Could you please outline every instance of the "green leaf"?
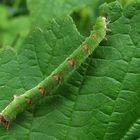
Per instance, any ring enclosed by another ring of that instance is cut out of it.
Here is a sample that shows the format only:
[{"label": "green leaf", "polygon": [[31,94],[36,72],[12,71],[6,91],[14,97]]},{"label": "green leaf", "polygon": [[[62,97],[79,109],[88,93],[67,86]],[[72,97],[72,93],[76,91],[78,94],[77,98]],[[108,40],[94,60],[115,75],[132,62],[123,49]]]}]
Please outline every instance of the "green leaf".
[{"label": "green leaf", "polygon": [[[50,74],[52,70],[53,70],[62,62],[66,59],[68,55],[72,53],[82,42],[83,38],[78,32],[71,19],[67,17],[67,18],[61,21],[53,20],[45,29],[37,28],[32,32],[26,40],[24,44],[20,47],[17,54],[12,48],[6,49],[1,50],[0,57],[0,77],[4,77],[0,81],[0,100],[1,98],[0,106],[0,110],[2,110],[4,106],[10,102],[14,94],[18,95],[22,94],[27,90],[33,87],[45,77]],[[25,113],[24,117],[20,116],[12,126],[13,129],[9,130],[8,132],[1,128],[0,129],[0,133],[1,137],[7,138],[8,136],[12,139],[18,139],[19,137],[23,137],[23,139],[28,139],[30,131],[31,123],[32,125],[34,116],[30,113]]]},{"label": "green leaf", "polygon": [[34,0],[29,0],[27,1],[28,5],[28,6],[31,12],[33,23],[35,25],[39,25],[44,26],[44,23],[48,23],[51,19],[55,17],[55,18],[58,17],[64,17],[69,14],[78,9],[86,7],[89,5],[91,5],[95,0],[64,0],[40,0],[42,1]]},{"label": "green leaf", "polygon": [[20,45],[27,35],[29,31],[30,27],[30,18],[27,16],[22,16],[10,18],[9,15],[8,11],[5,6],[0,5],[0,14],[1,12],[0,17],[0,47],[7,46],[8,46],[8,45],[13,47],[17,46],[21,46]]},{"label": "green leaf", "polygon": [[[139,111],[140,105],[139,101],[140,97],[140,65],[140,28],[139,30],[140,24],[140,1],[138,2],[134,2],[136,3],[131,6],[129,6],[125,9],[124,10],[122,15],[116,20],[112,23],[111,22],[110,26],[112,29],[112,34],[108,42],[111,46],[113,45],[118,51],[121,57],[121,61],[119,69],[122,70],[123,74],[121,78],[117,79],[120,83],[120,87],[118,91],[117,95],[115,99],[115,103],[109,121],[104,138],[105,139],[107,140],[112,138],[112,136],[114,140],[123,139],[128,140],[137,139],[140,137],[140,133],[139,132],[140,128],[138,122],[140,118],[140,109]],[[124,69],[121,68],[125,65]],[[121,64],[126,63],[123,65]]]},{"label": "green leaf", "polygon": [[[31,140],[61,140],[122,140],[131,140],[140,138],[140,129],[139,125],[140,113],[139,109],[140,105],[139,101],[140,99],[140,43],[140,28],[140,1],[135,2],[124,9],[122,9],[119,2],[110,3],[108,6],[108,17],[110,21],[109,27],[112,31],[107,35],[108,40],[103,42],[101,46],[96,51],[79,69],[72,74],[68,81],[64,84],[55,92],[59,94],[53,97],[48,97],[47,101],[45,101],[29,111],[21,114],[12,125],[10,129],[7,131],[0,127],[0,140],[7,139],[13,140],[17,139],[24,140],[30,139]],[[70,18],[65,18],[65,20],[54,20],[45,28],[37,28],[29,34],[29,36],[17,52],[11,49],[6,49],[1,50],[0,55],[0,111],[11,101],[14,94],[20,95],[25,91],[33,87],[45,77],[51,73],[72,51],[80,45],[83,40],[83,38],[78,32],[74,24]]]}]

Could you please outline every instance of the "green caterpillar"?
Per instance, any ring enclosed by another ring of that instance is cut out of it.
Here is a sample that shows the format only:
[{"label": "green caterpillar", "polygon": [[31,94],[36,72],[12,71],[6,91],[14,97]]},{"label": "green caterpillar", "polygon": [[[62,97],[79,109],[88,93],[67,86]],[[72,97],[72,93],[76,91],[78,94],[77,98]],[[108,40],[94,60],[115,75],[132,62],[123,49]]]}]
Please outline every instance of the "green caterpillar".
[{"label": "green caterpillar", "polygon": [[10,124],[11,121],[15,119],[18,114],[22,112],[30,106],[31,104],[36,102],[44,96],[47,96],[52,94],[52,90],[58,86],[62,83],[63,83],[70,73],[79,67],[84,61],[94,50],[105,37],[107,29],[106,18],[104,17],[99,17],[98,19],[97,17],[96,23],[90,35],[79,48],[78,48],[61,64],[53,71],[51,75],[47,77],[42,81],[35,87],[27,91],[22,95],[17,97],[15,96],[14,95],[14,99],[0,114],[0,123],[7,129],[9,128]]}]

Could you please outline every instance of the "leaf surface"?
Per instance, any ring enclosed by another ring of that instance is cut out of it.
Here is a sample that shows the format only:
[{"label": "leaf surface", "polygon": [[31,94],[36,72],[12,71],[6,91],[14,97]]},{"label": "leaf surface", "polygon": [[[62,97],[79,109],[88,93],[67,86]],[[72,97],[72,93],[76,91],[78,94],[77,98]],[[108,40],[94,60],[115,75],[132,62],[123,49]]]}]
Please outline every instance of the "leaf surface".
[{"label": "leaf surface", "polygon": [[[90,56],[82,66],[69,77],[68,82],[65,83],[56,91],[57,95],[53,97],[48,97],[44,103],[40,104],[30,111],[25,112],[19,116],[12,125],[10,130],[6,131],[0,126],[0,140],[8,139],[13,140],[17,139],[26,140],[28,139],[33,140],[84,140],[113,140],[130,140],[139,138],[140,136],[139,129],[140,109],[140,48],[140,29],[140,2],[136,1],[124,9],[122,9],[119,2],[113,2],[108,5],[108,17],[111,21],[109,25],[111,32],[107,35],[108,40],[103,42],[99,48]],[[73,22],[69,16],[63,20],[54,20],[44,28],[37,28],[29,34],[29,36],[17,52],[11,49],[5,49],[1,50],[0,55],[0,82],[0,111],[11,101],[14,94],[20,95],[34,86],[50,73],[76,48],[80,45],[83,40],[83,38],[78,32]]]}]

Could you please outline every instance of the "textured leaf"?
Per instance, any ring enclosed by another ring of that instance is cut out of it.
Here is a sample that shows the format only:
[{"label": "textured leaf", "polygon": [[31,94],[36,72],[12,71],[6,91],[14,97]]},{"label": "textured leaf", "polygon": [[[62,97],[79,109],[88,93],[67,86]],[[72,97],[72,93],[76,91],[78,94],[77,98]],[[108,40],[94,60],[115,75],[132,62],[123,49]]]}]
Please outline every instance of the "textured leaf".
[{"label": "textured leaf", "polygon": [[[120,54],[121,61],[122,61],[119,66],[119,70],[122,70],[118,74],[122,73],[123,75],[119,79],[115,78],[119,83],[120,81],[120,87],[118,91],[117,95],[115,99],[115,104],[112,111],[108,126],[106,130],[105,137],[103,137],[107,140],[112,138],[112,136],[114,140],[123,139],[127,139],[131,140],[133,139],[137,139],[140,137],[138,119],[139,121],[140,115],[140,101],[139,103],[140,95],[140,28],[139,30],[140,24],[140,0],[139,2],[135,2],[135,4],[125,9],[119,18],[112,22],[110,25],[112,29],[112,33],[108,42],[111,46],[113,45],[117,49],[119,54]],[[123,65],[121,64],[126,63]]]},{"label": "textured leaf", "polygon": [[[0,126],[0,140],[7,139],[13,140],[17,139],[26,140],[28,139],[33,140],[66,140],[118,140],[122,139],[127,140],[131,140],[140,138],[140,129],[139,125],[140,113],[139,109],[140,105],[140,43],[140,2],[138,1],[122,10],[119,2],[109,3],[107,15],[110,20],[109,28],[111,29],[111,33],[107,36],[108,40],[102,43],[102,45],[96,51],[77,71],[72,74],[67,83],[63,84],[56,92],[58,95],[48,98],[45,102],[33,109],[20,115],[12,125],[10,130],[6,131]],[[3,49],[0,53],[0,111],[11,101],[13,94],[20,94],[36,85],[39,82],[53,70],[76,48],[80,45],[83,40],[83,38],[77,31],[71,19],[69,17],[64,20],[54,20],[45,28],[38,28],[29,35],[25,42],[17,52],[15,52],[11,49]]]},{"label": "textured leaf", "polygon": [[28,0],[27,3],[28,1],[28,6],[31,11],[31,13],[34,25],[45,25],[43,24],[48,22],[53,18],[60,17],[64,17],[69,14],[76,10],[77,9],[88,6],[89,5],[96,2],[97,0],[66,0],[40,0],[42,1],[34,0]]},{"label": "textured leaf", "polygon": [[[1,102],[0,111],[7,104],[8,104],[14,94],[20,94],[24,93],[24,91],[29,89],[33,87],[45,77],[45,76],[50,74],[52,70],[53,70],[63,61],[64,61],[67,56],[72,53],[75,48],[81,44],[82,38],[77,31],[70,18],[67,18],[63,21],[58,21],[54,20],[44,29],[38,28],[30,34],[21,48],[19,48],[18,53],[15,52],[11,49],[2,49],[0,56],[1,59],[0,64],[1,64],[0,71],[1,76],[0,85],[1,85],[0,90],[0,96]],[[20,136],[24,139],[29,139],[30,128],[33,121],[33,115],[29,113],[25,114],[23,118],[19,116],[19,120],[13,124],[12,129],[8,132],[1,128],[0,130],[0,134],[2,138],[18,139]]]}]

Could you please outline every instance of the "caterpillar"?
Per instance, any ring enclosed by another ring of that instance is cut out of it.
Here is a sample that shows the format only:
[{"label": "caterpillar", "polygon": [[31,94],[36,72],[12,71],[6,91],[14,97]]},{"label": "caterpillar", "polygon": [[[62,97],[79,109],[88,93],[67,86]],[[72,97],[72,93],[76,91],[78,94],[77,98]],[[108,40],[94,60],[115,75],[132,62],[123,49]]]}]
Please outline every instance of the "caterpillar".
[{"label": "caterpillar", "polygon": [[57,87],[64,82],[70,73],[78,68],[84,61],[94,50],[105,37],[107,29],[106,17],[98,17],[89,37],[87,37],[83,43],[61,64],[47,77],[36,86],[33,88],[27,91],[23,94],[19,96],[14,96],[14,98],[12,102],[0,113],[0,123],[7,129],[9,129],[10,123],[15,119],[17,115],[25,110],[34,103],[41,99],[43,96],[47,96],[52,94],[52,90]]}]

